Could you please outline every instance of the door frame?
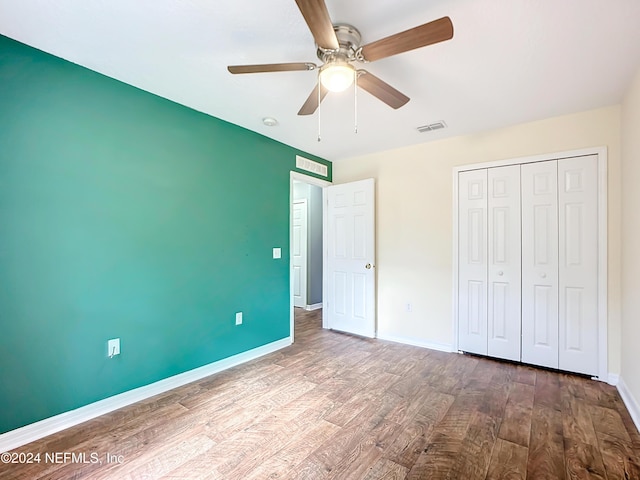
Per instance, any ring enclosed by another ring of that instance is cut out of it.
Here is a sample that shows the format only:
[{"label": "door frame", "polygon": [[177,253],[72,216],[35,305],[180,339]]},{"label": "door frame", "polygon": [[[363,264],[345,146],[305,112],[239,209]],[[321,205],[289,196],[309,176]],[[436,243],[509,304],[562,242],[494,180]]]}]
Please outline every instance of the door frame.
[{"label": "door frame", "polygon": [[[294,193],[294,181],[310,184],[322,188],[323,194],[322,206],[323,238],[323,292],[325,291],[327,282],[325,273],[326,269],[326,256],[325,252],[326,244],[326,210],[325,206],[326,202],[326,193],[325,188],[333,184],[332,182],[298,172],[290,171],[289,219],[289,243],[290,247],[293,243],[293,215]],[[292,249],[289,248],[289,259],[290,307],[290,342],[294,343],[294,307],[293,294],[294,290],[293,279],[293,274]],[[326,328],[324,314],[323,315],[323,328]],[[324,293],[323,295],[323,305],[324,303]]]},{"label": "door frame", "polygon": [[598,173],[598,317],[598,376],[593,379],[615,384],[615,375],[609,375],[608,368],[608,271],[607,254],[608,250],[607,191],[607,169],[608,159],[606,146],[566,151],[494,161],[477,163],[454,167],[453,172],[453,243],[452,247],[453,255],[453,318],[453,351],[458,351],[458,243],[459,239],[458,222],[458,172],[487,168],[530,163],[591,155],[597,155]]}]

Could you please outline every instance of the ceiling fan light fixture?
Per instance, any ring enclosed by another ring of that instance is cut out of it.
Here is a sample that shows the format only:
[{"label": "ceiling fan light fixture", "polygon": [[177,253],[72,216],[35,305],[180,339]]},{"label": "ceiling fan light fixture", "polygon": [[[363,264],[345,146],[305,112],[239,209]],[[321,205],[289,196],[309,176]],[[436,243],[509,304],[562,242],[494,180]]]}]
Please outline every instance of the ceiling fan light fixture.
[{"label": "ceiling fan light fixture", "polygon": [[353,66],[345,62],[335,62],[324,65],[320,72],[320,81],[324,87],[333,92],[340,92],[345,90],[353,84],[355,74],[355,70]]}]

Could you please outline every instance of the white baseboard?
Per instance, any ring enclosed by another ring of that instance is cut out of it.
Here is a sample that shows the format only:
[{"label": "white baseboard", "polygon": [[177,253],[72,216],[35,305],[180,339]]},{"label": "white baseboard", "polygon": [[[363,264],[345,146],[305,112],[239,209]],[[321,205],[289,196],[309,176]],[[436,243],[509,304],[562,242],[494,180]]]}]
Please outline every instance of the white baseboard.
[{"label": "white baseboard", "polygon": [[620,377],[617,384],[617,388],[622,399],[630,414],[635,425],[640,433],[640,404],[638,401],[628,389],[622,377]]},{"label": "white baseboard", "polygon": [[420,347],[450,353],[454,351],[452,345],[448,344],[442,344],[424,341],[424,340],[407,337],[398,336],[381,333],[378,332],[376,336],[379,340],[384,340]]},{"label": "white baseboard", "polygon": [[323,303],[315,303],[317,304],[307,305],[304,310],[311,311],[323,308]]},{"label": "white baseboard", "polygon": [[609,385],[616,386],[618,385],[619,381],[620,378],[618,374],[610,373],[609,372],[608,377],[606,380]]},{"label": "white baseboard", "polygon": [[0,452],[6,452],[65,429],[79,424],[118,409],[198,380],[240,364],[250,361],[288,346],[292,344],[290,336],[285,338],[253,349],[153,383],[87,405],[25,426],[0,435]]}]

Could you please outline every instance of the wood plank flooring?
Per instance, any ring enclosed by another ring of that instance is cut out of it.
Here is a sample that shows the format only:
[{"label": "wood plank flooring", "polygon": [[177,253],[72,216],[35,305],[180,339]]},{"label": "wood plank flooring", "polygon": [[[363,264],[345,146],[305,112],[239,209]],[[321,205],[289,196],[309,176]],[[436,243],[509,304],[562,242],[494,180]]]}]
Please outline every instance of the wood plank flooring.
[{"label": "wood plank flooring", "polygon": [[[17,449],[17,453],[41,454],[39,464],[0,464],[1,479],[352,479],[626,479],[640,480],[640,436],[614,387],[585,378],[471,356],[451,354],[321,330],[320,311],[296,313],[296,342],[291,347],[112,413]],[[75,458],[52,456],[75,453]]]}]

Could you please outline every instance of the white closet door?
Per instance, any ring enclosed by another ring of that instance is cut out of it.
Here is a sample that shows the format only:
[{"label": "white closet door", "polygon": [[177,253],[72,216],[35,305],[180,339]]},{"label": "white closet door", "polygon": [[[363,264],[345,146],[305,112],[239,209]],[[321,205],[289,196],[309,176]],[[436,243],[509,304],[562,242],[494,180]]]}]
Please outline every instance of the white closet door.
[{"label": "white closet door", "polygon": [[487,169],[459,172],[459,272],[458,345],[460,350],[472,353],[487,355]]},{"label": "white closet door", "polygon": [[558,223],[557,160],[521,165],[522,187],[522,362],[558,369]]},{"label": "white closet door", "polygon": [[495,357],[518,361],[521,357],[521,238],[520,197],[520,165],[514,165],[488,169],[488,355]]},{"label": "white closet door", "polygon": [[598,290],[597,286],[598,270],[597,165],[597,155],[564,159],[558,161],[559,199],[559,322],[559,369],[594,375],[598,375]]}]

